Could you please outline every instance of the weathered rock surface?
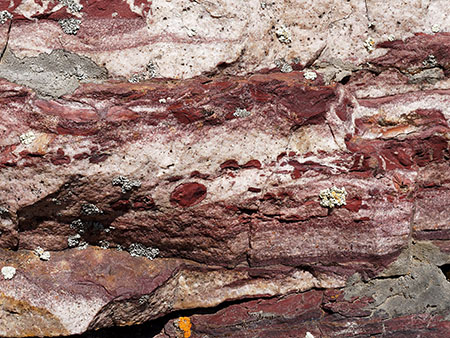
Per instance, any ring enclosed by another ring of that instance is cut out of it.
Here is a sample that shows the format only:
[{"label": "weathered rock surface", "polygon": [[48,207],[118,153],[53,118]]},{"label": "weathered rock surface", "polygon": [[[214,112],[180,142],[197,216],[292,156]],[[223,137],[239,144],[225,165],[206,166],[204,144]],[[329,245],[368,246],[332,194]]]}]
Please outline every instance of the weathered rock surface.
[{"label": "weathered rock surface", "polygon": [[[421,2],[339,1],[139,1],[18,0],[0,2],[0,57],[0,268],[7,267],[0,276],[0,336],[8,337],[73,335],[87,332],[85,336],[200,337],[372,337],[445,337],[450,331],[450,32],[446,1]],[[345,194],[329,194],[339,202],[334,208],[325,206],[318,194],[333,187],[345,188]],[[117,326],[132,326],[128,331]]]}]

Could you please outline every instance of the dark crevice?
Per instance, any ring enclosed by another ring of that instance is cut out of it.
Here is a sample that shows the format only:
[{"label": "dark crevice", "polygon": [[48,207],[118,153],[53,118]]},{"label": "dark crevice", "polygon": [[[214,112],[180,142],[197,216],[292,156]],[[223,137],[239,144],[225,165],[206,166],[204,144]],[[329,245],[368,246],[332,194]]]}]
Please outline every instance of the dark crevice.
[{"label": "dark crevice", "polygon": [[346,75],[348,76],[344,76],[340,81],[337,81],[343,85],[347,84],[349,81],[351,77],[350,75]]},{"label": "dark crevice", "polygon": [[[185,310],[181,310],[173,312],[156,319],[148,321],[142,324],[123,327],[113,327],[90,331],[88,331],[80,335],[76,335],[64,336],[70,338],[127,338],[131,337],[136,338],[150,338],[154,337],[162,331],[168,322],[179,317],[190,317],[194,315],[203,315],[214,314],[228,307],[245,303],[257,299],[255,298],[244,298],[237,300],[224,302],[215,307],[207,308],[198,308]],[[279,297],[278,295],[273,297],[264,297],[265,300]]]},{"label": "dark crevice", "polygon": [[439,267],[442,272],[445,276],[448,281],[450,281],[450,264],[445,264]]},{"label": "dark crevice", "polygon": [[10,34],[11,29],[12,25],[12,19],[9,20],[9,25],[7,33],[6,41],[4,46],[1,52],[0,57],[0,63],[6,51],[8,46]]},{"label": "dark crevice", "polygon": [[257,211],[259,210],[244,208],[239,208],[239,211],[244,214],[251,216],[259,212]]}]

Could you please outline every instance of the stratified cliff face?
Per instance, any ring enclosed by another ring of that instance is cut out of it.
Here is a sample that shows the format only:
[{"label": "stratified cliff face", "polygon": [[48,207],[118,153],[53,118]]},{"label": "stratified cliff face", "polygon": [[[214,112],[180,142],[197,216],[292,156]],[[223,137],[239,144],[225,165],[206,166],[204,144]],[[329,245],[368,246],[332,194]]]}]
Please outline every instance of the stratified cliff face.
[{"label": "stratified cliff face", "polygon": [[444,337],[450,334],[450,22],[447,1],[313,0],[286,1],[122,0],[103,1],[71,0],[0,0],[0,337],[75,335],[102,337]]}]

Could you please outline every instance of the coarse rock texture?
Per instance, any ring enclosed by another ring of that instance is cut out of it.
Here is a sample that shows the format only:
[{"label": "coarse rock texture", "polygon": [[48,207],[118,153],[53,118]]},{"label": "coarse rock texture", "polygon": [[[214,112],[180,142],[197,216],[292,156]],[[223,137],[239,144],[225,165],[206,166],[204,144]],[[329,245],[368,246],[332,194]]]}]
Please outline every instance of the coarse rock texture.
[{"label": "coarse rock texture", "polygon": [[[444,337],[450,334],[450,29],[448,1],[314,0],[291,1],[117,0],[0,0],[0,269],[0,337],[60,336],[111,337]],[[318,195],[325,190],[339,202],[327,208]]]}]

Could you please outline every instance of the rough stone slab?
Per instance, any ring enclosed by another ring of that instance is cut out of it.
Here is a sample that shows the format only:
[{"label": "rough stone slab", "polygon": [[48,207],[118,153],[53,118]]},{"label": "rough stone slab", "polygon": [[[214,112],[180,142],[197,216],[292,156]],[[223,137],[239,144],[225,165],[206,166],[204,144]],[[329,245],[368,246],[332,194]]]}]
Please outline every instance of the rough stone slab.
[{"label": "rough stone slab", "polygon": [[[334,0],[319,2],[315,1],[277,2],[251,0],[243,2],[215,1],[162,0],[144,1],[95,1],[95,5],[82,0],[83,9],[78,13],[71,13],[56,1],[16,0],[13,7],[2,5],[15,16],[10,39],[10,47],[18,57],[31,56],[61,48],[90,58],[100,66],[105,66],[112,75],[130,77],[135,73],[143,72],[150,60],[158,65],[160,75],[166,77],[185,78],[216,71],[219,64],[234,73],[242,74],[274,67],[275,60],[280,59],[304,65],[317,57],[319,50],[321,60],[328,61],[339,59],[354,65],[361,64],[375,56],[381,56],[390,45],[381,44],[370,54],[363,45],[371,37],[377,44],[387,40],[392,35],[397,41],[413,37],[415,32],[433,34],[433,25],[442,32],[449,32],[450,23],[446,14],[447,5],[446,0],[433,1],[426,5],[418,0],[410,1],[406,4],[400,1],[388,2],[378,0],[369,2],[352,0],[344,3]],[[64,34],[56,20],[72,16],[81,20],[80,29],[76,35]],[[288,32],[290,43],[281,43],[276,32],[284,26]],[[33,39],[23,39],[24,36],[33,36]],[[32,19],[40,20],[37,26]]]},{"label": "rough stone slab", "polygon": [[269,297],[292,292],[300,292],[316,287],[343,286],[343,280],[328,278],[316,278],[311,273],[295,269],[270,268],[265,272],[271,275],[270,279],[258,275],[258,271],[243,268],[232,270],[204,266],[192,262],[175,259],[156,259],[152,261],[141,257],[132,257],[126,252],[90,248],[82,250],[76,249],[52,252],[50,261],[42,261],[33,252],[21,251],[17,253],[1,250],[1,264],[16,267],[16,275],[10,280],[0,279],[0,307],[1,321],[0,336],[9,337],[36,335],[55,336],[81,333],[89,329],[97,329],[105,326],[137,324],[156,318],[173,311],[197,308],[213,307],[223,302],[247,298]]},{"label": "rough stone slab", "polygon": [[124,0],[102,1],[68,0],[17,0],[0,2],[0,212],[0,337],[73,335],[99,329],[99,336],[141,336],[180,337],[189,334],[179,323],[192,323],[191,336],[295,337],[372,336],[445,336],[449,330],[450,226],[450,142],[450,40],[447,1],[284,1]]}]

